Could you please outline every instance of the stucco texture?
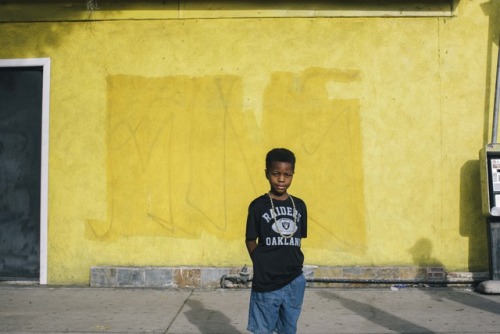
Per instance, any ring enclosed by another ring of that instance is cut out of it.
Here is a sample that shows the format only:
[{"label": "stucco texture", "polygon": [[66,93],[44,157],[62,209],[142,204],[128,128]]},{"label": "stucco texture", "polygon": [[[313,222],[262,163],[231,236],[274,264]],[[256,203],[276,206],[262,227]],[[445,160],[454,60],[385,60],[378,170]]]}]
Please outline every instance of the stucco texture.
[{"label": "stucco texture", "polygon": [[307,201],[309,216],[309,236],[302,244],[307,264],[331,266],[404,266],[441,265],[452,271],[487,271],[486,223],[481,215],[478,152],[488,141],[495,76],[500,4],[496,1],[461,0],[453,17],[275,18],[118,20],[26,23],[5,23],[0,26],[0,58],[51,57],[48,270],[50,283],[88,283],[89,269],[93,265],[238,266],[251,263],[243,243],[247,206],[253,198],[269,190],[264,175],[264,156],[272,147],[288,147],[297,155],[296,172],[290,193]]}]

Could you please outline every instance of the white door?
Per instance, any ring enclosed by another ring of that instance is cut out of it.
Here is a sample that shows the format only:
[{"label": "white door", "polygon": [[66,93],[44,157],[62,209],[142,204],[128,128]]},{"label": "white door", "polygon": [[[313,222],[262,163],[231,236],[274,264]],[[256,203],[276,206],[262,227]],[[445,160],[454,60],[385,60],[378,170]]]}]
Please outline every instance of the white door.
[{"label": "white door", "polygon": [[46,187],[45,176],[43,172],[46,159],[45,141],[43,131],[46,126],[44,119],[45,98],[44,93],[44,72],[48,68],[36,61],[30,64],[11,62],[9,66],[3,66],[0,61],[0,280],[36,280],[46,284]]}]

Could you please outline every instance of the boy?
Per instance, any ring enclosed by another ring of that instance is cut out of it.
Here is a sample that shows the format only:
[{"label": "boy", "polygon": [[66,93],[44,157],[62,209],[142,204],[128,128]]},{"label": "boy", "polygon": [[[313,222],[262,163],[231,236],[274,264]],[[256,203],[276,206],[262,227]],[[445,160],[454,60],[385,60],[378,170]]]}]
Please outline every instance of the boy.
[{"label": "boy", "polygon": [[246,229],[246,245],[253,264],[253,277],[249,311],[248,330],[256,334],[269,334],[273,333],[288,334],[296,333],[298,320],[301,310],[306,282],[302,269],[304,257],[300,247],[302,238],[307,238],[307,212],[305,203],[300,199],[287,193],[293,178],[295,166],[295,155],[287,149],[278,148],[269,151],[266,157],[266,167],[265,174],[270,186],[270,191],[252,201],[249,206]]}]

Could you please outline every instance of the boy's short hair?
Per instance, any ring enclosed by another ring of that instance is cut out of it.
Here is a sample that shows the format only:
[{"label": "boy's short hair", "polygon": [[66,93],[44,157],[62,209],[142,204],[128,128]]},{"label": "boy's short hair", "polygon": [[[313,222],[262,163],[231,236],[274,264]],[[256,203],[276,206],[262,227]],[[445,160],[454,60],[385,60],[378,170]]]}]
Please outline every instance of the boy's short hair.
[{"label": "boy's short hair", "polygon": [[277,161],[279,162],[283,162],[290,163],[292,166],[293,171],[295,168],[295,164],[296,160],[295,156],[293,152],[285,148],[275,148],[273,149],[267,153],[266,158],[266,169],[270,169],[272,163]]}]

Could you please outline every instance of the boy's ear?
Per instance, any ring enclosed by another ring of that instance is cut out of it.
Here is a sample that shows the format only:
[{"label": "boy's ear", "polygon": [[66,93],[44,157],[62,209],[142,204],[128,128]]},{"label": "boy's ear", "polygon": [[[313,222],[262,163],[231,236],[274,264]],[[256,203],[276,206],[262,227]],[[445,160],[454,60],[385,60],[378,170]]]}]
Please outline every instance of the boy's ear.
[{"label": "boy's ear", "polygon": [[267,169],[263,170],[265,171],[265,175],[266,179],[270,180],[269,179]]}]

